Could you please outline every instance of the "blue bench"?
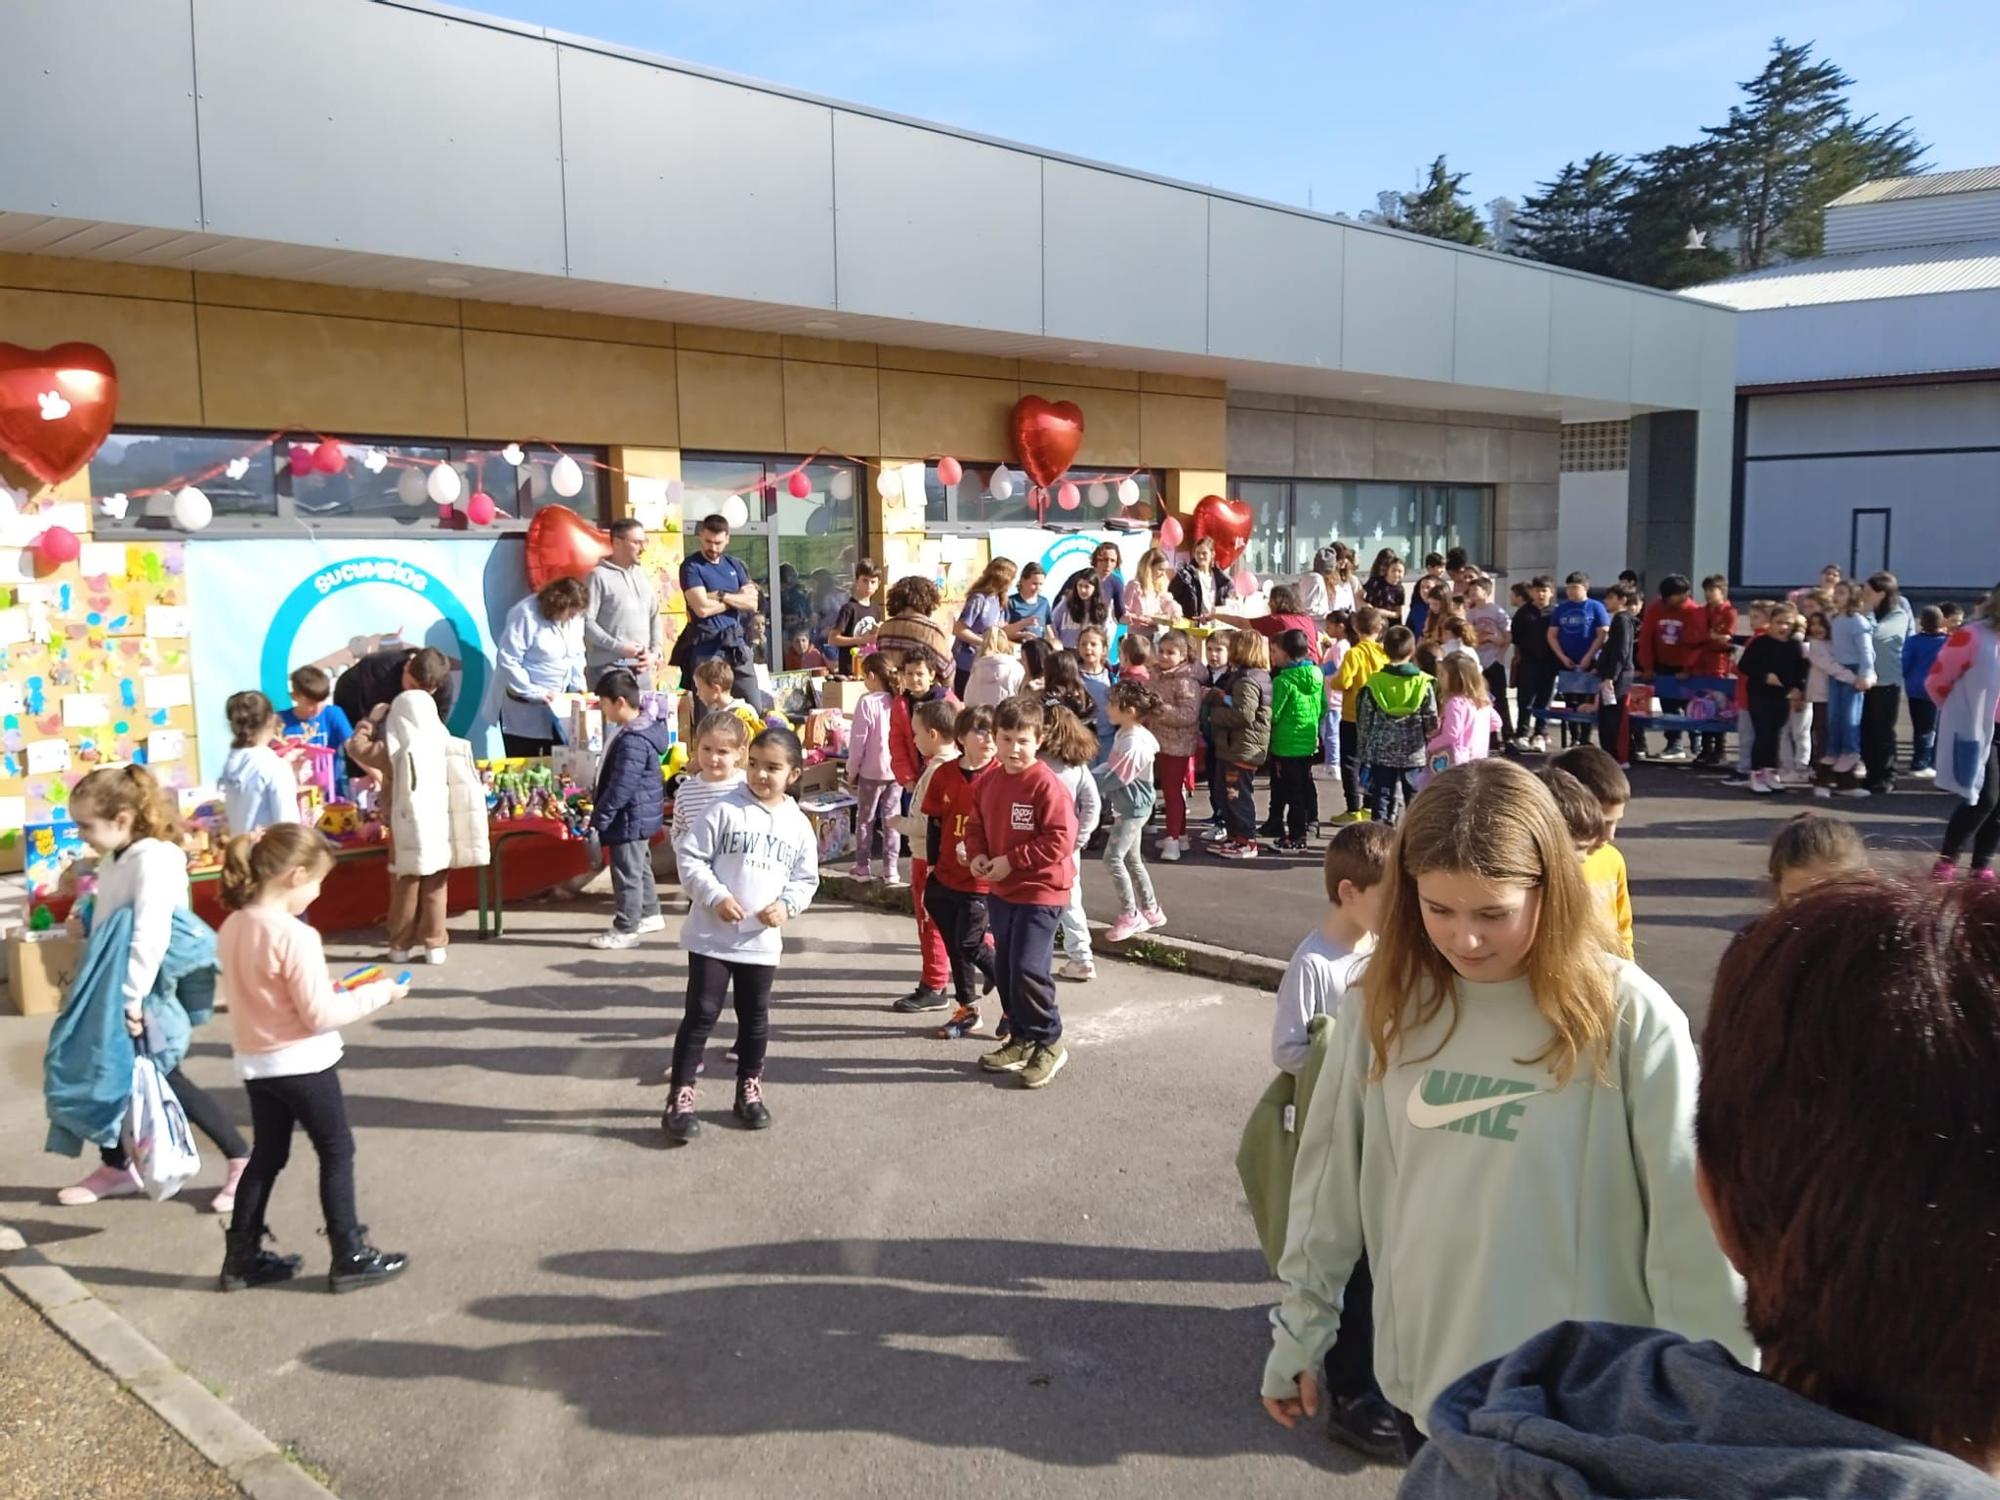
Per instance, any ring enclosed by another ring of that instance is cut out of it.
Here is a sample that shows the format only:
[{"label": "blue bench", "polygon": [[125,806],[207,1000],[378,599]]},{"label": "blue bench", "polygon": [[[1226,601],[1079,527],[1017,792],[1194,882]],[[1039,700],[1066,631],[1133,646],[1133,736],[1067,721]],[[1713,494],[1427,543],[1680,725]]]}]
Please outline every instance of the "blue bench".
[{"label": "blue bench", "polygon": [[[1638,713],[1628,715],[1629,730],[1634,734],[1652,730],[1686,734],[1695,738],[1727,735],[1737,728],[1736,677],[1684,677],[1657,673],[1652,684],[1656,698],[1690,700],[1707,695],[1720,695],[1723,700],[1712,717],[1694,718],[1684,713]],[[1593,705],[1580,709],[1552,706],[1548,715],[1551,721],[1596,726],[1598,709]]]}]

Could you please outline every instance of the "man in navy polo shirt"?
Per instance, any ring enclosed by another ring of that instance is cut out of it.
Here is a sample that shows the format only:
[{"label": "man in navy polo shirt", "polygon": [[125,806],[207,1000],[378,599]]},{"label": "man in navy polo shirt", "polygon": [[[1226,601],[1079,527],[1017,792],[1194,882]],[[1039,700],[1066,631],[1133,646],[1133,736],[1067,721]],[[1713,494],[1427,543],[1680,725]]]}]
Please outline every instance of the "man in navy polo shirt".
[{"label": "man in navy polo shirt", "polygon": [[735,673],[734,693],[752,704],[762,703],[745,628],[745,616],[760,608],[760,592],[740,560],[725,554],[730,535],[729,523],[717,513],[704,518],[698,528],[699,551],[684,558],[679,575],[690,623],[684,635],[685,651],[676,650],[686,681],[701,661],[720,655],[730,662]]},{"label": "man in navy polo shirt", "polygon": [[[1569,574],[1565,583],[1565,598],[1556,605],[1548,633],[1549,642],[1556,654],[1558,669],[1565,672],[1590,670],[1609,633],[1610,615],[1603,603],[1589,596],[1589,576],[1579,571]],[[1590,725],[1565,725],[1567,731],[1573,728],[1583,744],[1590,742]],[[1581,705],[1573,693],[1564,693],[1565,700],[1573,707]]]}]

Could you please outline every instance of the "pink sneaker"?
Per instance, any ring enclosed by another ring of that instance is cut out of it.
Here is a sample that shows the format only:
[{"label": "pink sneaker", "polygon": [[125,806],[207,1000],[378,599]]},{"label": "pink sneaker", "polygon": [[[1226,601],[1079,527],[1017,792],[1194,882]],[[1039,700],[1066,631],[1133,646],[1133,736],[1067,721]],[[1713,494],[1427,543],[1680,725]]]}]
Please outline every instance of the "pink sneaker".
[{"label": "pink sneaker", "polygon": [[141,1184],[135,1172],[129,1167],[120,1168],[101,1164],[81,1181],[58,1191],[57,1202],[63,1206],[83,1206],[105,1199],[139,1194],[141,1190]]},{"label": "pink sneaker", "polygon": [[1955,881],[1958,877],[1955,860],[1940,856],[1933,865],[1931,875],[1935,881],[1947,883]]},{"label": "pink sneaker", "polygon": [[869,882],[875,878],[873,869],[863,861],[852,866],[847,874],[849,879],[860,882]]},{"label": "pink sneaker", "polygon": [[1156,905],[1145,910],[1140,914],[1148,928],[1156,929],[1164,927],[1167,920],[1163,911]]},{"label": "pink sneaker", "polygon": [[2000,877],[1991,867],[1981,867],[1971,871],[1971,879],[1981,883],[1995,883]]},{"label": "pink sneaker", "polygon": [[249,1163],[249,1158],[227,1158],[225,1182],[211,1200],[210,1210],[218,1214],[230,1213],[234,1208],[239,1184]]},{"label": "pink sneaker", "polygon": [[1135,912],[1121,914],[1111,925],[1104,940],[1111,943],[1123,942],[1148,929],[1148,925],[1144,917]]}]

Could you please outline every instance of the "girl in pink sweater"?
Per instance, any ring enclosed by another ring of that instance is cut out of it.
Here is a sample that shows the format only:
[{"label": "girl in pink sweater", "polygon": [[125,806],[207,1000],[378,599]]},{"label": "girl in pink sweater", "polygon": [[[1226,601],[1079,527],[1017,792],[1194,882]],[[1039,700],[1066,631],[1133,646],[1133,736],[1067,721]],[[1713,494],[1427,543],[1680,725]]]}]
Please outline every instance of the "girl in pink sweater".
[{"label": "girl in pink sweater", "polygon": [[339,1293],[382,1283],[405,1270],[406,1256],[373,1248],[355,1214],[354,1147],[337,1070],[343,1049],[338,1030],[405,995],[407,975],[344,988],[330,978],[318,933],[301,919],[334,861],[315,829],[284,823],[230,841],[222,874],[222,902],[232,913],[222,925],[216,950],[232,1026],[236,1065],[250,1099],[254,1138],[248,1166],[239,1185],[219,1284],[225,1292],[290,1280],[302,1258],[266,1251],[265,1212],[275,1180],[288,1161],[294,1125],[303,1125],[319,1158],[321,1206],[332,1251],[329,1290]]},{"label": "girl in pink sweater", "polygon": [[1437,675],[1437,694],[1439,705],[1439,728],[1427,745],[1426,771],[1431,775],[1488,756],[1492,736],[1500,732],[1500,718],[1492,705],[1475,653],[1455,652],[1441,658]]}]

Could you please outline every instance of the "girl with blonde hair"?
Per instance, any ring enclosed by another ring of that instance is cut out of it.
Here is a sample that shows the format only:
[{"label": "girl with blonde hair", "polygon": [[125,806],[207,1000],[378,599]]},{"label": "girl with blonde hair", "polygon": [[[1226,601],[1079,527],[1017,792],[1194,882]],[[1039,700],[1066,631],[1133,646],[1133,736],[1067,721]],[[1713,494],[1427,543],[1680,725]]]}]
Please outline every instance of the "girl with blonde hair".
[{"label": "girl with blonde hair", "polygon": [[1686,1018],[1670,997],[1633,963],[1610,955],[1611,937],[1550,792],[1522,768],[1490,758],[1443,773],[1408,808],[1390,864],[1379,940],[1360,984],[1347,992],[1299,1145],[1288,1239],[1279,1270],[1288,1294],[1272,1315],[1274,1341],[1261,1384],[1267,1410],[1284,1426],[1319,1408],[1318,1370],[1340,1326],[1342,1289],[1364,1253],[1373,1271],[1377,1377],[1389,1402],[1417,1418],[1404,1435],[1413,1452],[1434,1399],[1462,1374],[1556,1324],[1581,1319],[1668,1329],[1751,1356],[1738,1291],[1697,1198],[1692,1130],[1698,1068]]},{"label": "girl with blonde hair", "polygon": [[989,632],[1005,625],[1007,597],[1017,575],[1016,563],[1004,557],[996,557],[990,560],[969,591],[953,629],[953,694],[963,701],[975,662],[985,650]]},{"label": "girl with blonde hair", "polygon": [[1134,580],[1125,593],[1125,623],[1127,631],[1151,638],[1158,632],[1171,627],[1179,612],[1170,589],[1172,574],[1165,551],[1153,546],[1142,554],[1136,567]]}]

